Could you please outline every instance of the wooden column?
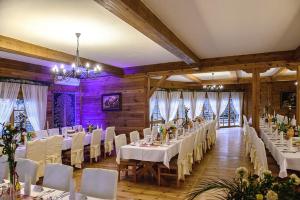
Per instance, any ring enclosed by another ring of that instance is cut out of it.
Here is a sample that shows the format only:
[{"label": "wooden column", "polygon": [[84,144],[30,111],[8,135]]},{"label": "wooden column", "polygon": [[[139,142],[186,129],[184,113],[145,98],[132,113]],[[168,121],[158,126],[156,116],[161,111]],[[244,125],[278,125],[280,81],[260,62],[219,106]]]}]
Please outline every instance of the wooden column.
[{"label": "wooden column", "polygon": [[150,127],[149,110],[149,96],[148,98],[150,91],[150,80],[149,76],[146,76],[144,79],[144,84],[145,100],[145,104],[144,111],[145,109],[144,118],[144,127],[147,128],[145,127]]},{"label": "wooden column", "polygon": [[300,125],[300,65],[298,66],[297,67],[297,78],[296,80],[298,84],[297,83],[296,92],[297,96],[296,107],[296,116],[297,124]]},{"label": "wooden column", "polygon": [[252,75],[252,125],[258,133],[259,131],[259,116],[260,98],[260,74],[259,70],[255,69],[254,68]]}]

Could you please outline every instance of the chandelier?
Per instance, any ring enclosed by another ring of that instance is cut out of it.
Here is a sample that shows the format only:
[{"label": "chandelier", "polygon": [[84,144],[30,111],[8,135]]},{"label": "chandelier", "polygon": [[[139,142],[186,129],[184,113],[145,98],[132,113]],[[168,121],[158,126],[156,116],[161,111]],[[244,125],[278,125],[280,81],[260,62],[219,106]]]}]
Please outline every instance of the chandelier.
[{"label": "chandelier", "polygon": [[91,79],[95,78],[100,77],[101,73],[101,66],[98,64],[92,67],[88,62],[84,65],[81,64],[79,53],[79,38],[81,34],[82,33],[76,33],[77,40],[77,44],[76,55],[74,62],[69,66],[65,67],[65,65],[63,64],[59,65],[61,66],[55,65],[52,67],[52,71],[54,75],[54,79],[57,81],[66,81],[70,79]]},{"label": "chandelier", "polygon": [[[210,91],[218,91],[223,89],[224,87],[222,84],[218,85],[214,84],[212,85],[203,85],[203,89]],[[214,79],[214,73],[212,73],[212,82]]]}]

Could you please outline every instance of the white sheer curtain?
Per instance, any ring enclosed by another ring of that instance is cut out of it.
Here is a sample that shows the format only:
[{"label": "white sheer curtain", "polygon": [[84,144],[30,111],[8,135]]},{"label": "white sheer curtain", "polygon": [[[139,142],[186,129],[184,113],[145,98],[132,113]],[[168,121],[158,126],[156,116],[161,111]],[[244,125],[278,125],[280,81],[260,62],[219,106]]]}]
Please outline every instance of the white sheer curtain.
[{"label": "white sheer curtain", "polygon": [[205,101],[205,96],[206,92],[195,92],[194,95],[194,106],[195,104],[194,113],[194,118],[201,115],[201,112],[203,108],[203,105]]},{"label": "white sheer curtain", "polygon": [[172,91],[171,93],[170,91],[169,98],[169,103],[170,101],[169,106],[170,104],[169,111],[169,120],[167,121],[171,121],[175,119],[177,111],[179,106],[180,100],[180,96],[181,92],[176,91]]},{"label": "white sheer curtain", "polygon": [[218,93],[216,92],[207,92],[208,100],[212,110],[216,117],[218,117],[219,104],[218,97]]},{"label": "white sheer curtain", "polygon": [[[10,117],[19,92],[20,86],[20,84],[18,83],[12,83],[4,82],[0,82],[0,123],[3,123],[8,122]],[[0,132],[2,129],[2,127],[0,127]]]},{"label": "white sheer curtain", "polygon": [[149,116],[150,114],[149,118],[151,119],[151,115],[152,116],[155,105],[157,98],[157,92],[156,90],[150,98],[149,103]]},{"label": "white sheer curtain", "polygon": [[168,106],[169,108],[168,103],[168,93],[165,91],[157,91],[158,106],[159,108],[160,114],[165,121],[167,122],[168,120],[168,109],[169,111]]},{"label": "white sheer curtain", "polygon": [[220,104],[219,116],[222,115],[222,114],[225,110],[229,102],[229,100],[230,92],[222,92],[219,94]]},{"label": "white sheer curtain", "polygon": [[35,131],[42,130],[44,129],[46,118],[47,101],[47,97],[48,87],[46,86],[33,85],[23,84],[22,86],[22,90],[23,94],[25,107],[27,115],[28,118]]},{"label": "white sheer curtain", "polygon": [[243,98],[243,93],[241,92],[231,92],[231,97],[234,108],[237,112],[239,115],[239,125],[241,125],[242,119],[242,114]]},{"label": "white sheer curtain", "polygon": [[190,109],[188,113],[188,116],[191,120],[193,117],[193,112],[192,107],[193,109],[192,102],[192,98],[193,92],[185,91],[181,93],[183,94],[183,100],[184,106]]}]

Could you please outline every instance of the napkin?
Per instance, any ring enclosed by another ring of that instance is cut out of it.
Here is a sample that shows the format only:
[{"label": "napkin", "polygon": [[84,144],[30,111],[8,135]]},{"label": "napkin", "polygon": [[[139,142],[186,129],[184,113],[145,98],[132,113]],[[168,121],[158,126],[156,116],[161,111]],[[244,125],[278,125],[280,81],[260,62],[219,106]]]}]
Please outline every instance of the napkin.
[{"label": "napkin", "polygon": [[24,195],[30,196],[31,194],[31,178],[27,173],[25,176],[24,191]]},{"label": "napkin", "polygon": [[70,194],[69,196],[69,200],[75,200],[76,196],[75,191],[75,183],[73,179],[71,177],[70,182],[69,188],[70,186],[69,190]]}]

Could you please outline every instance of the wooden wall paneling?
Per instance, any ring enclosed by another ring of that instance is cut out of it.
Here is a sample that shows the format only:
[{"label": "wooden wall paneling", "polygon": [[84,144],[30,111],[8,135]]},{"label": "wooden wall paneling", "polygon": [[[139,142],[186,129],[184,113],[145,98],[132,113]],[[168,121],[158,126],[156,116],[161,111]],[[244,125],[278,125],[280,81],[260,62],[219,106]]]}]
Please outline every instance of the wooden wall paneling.
[{"label": "wooden wall paneling", "polygon": [[[82,92],[82,123],[85,127],[88,122],[100,125],[102,124],[103,128],[110,126],[115,126],[117,134],[124,133],[128,133],[134,130],[137,130],[141,132],[143,128],[147,125],[148,110],[148,106],[146,100],[147,96],[147,78],[144,77],[140,78],[134,78],[130,79],[126,78],[110,77],[104,77],[94,80],[86,80],[81,82]],[[122,111],[101,111],[101,95],[109,93],[115,93],[118,92],[122,93]]]},{"label": "wooden wall paneling", "polygon": [[256,70],[253,70],[252,77],[252,104],[253,102],[252,109],[252,125],[259,134],[259,114],[260,96],[260,72]]},{"label": "wooden wall paneling", "polygon": [[296,114],[297,124],[300,125],[300,65],[298,66],[297,67],[297,81],[298,83],[296,89],[297,98],[296,109]]}]

